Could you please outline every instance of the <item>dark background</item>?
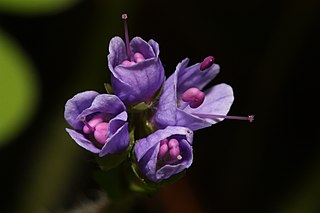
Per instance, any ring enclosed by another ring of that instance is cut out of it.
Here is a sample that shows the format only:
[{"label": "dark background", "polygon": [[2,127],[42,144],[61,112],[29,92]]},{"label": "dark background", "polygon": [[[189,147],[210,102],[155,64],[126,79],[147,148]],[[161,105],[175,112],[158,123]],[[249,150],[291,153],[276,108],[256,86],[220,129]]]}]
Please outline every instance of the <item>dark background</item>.
[{"label": "dark background", "polygon": [[105,91],[102,84],[110,80],[106,59],[109,41],[115,35],[123,36],[123,24],[120,18],[123,12],[128,12],[130,37],[139,36],[146,40],[153,39],[160,44],[160,57],[168,77],[174,70],[176,65],[187,56],[192,64],[201,61],[208,55],[213,55],[221,68],[220,74],[209,85],[225,82],[234,88],[235,100],[229,114],[234,115],[256,114],[256,119],[252,124],[242,121],[226,120],[211,127],[196,132],[194,140],[194,161],[185,178],[151,197],[143,198],[131,207],[132,212],[172,212],[176,209],[186,212],[197,211],[223,213],[231,212],[260,213],[313,213],[320,212],[320,145],[318,117],[319,111],[318,96],[319,89],[318,74],[320,6],[317,0],[281,1],[256,1],[252,0],[236,1],[204,1],[200,0],[172,1],[93,1],[84,0],[69,8],[52,14],[36,15],[17,15],[0,11],[0,27],[15,38],[32,60],[40,83],[40,103],[34,116],[27,126],[4,147],[0,148],[1,181],[0,212],[60,212],[81,206],[85,202],[98,200],[99,185],[94,181],[92,175],[96,169],[93,156],[73,143],[64,130],[67,125],[63,118],[64,103],[76,93],[87,90]]}]

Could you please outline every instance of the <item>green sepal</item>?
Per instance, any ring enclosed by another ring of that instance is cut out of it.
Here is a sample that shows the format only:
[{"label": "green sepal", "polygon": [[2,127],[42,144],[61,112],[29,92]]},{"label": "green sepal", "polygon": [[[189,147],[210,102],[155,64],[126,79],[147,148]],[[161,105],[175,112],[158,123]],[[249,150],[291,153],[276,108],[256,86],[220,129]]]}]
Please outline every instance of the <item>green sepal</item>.
[{"label": "green sepal", "polygon": [[132,106],[131,109],[133,111],[143,111],[147,110],[151,108],[153,104],[153,102],[148,103],[144,102],[141,102],[137,104]]},{"label": "green sepal", "polygon": [[110,94],[114,94],[113,89],[111,85],[112,84],[106,83],[104,83],[104,87],[105,87],[107,93]]}]

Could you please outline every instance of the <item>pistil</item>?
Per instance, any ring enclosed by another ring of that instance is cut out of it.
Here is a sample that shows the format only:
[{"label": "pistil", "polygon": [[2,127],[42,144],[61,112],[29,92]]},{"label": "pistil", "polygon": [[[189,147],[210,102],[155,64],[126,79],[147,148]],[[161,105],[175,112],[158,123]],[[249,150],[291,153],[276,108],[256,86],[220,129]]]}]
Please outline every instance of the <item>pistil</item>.
[{"label": "pistil", "polygon": [[129,61],[131,61],[131,56],[129,42],[129,37],[128,28],[127,21],[128,17],[127,14],[122,14],[122,18],[124,22],[125,37],[126,49],[128,60]]},{"label": "pistil", "polygon": [[224,115],[208,114],[204,114],[194,113],[190,113],[201,118],[217,119],[218,118],[230,119],[237,120],[248,120],[249,122],[253,122],[254,120],[254,115],[242,116],[230,116]]}]

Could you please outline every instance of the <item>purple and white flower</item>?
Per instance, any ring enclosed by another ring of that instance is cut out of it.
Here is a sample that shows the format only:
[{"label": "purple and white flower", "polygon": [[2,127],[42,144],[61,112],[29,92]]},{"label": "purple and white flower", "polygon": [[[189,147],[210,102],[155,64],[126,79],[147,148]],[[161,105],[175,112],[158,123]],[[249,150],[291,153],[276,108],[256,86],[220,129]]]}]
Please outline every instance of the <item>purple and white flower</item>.
[{"label": "purple and white flower", "polygon": [[110,70],[112,74],[111,81],[114,93],[125,103],[131,104],[150,101],[154,95],[159,89],[163,83],[164,79],[164,69],[159,58],[159,44],[153,40],[145,41],[142,38],[138,37],[133,38],[130,43],[126,44],[124,42],[120,37],[115,37],[111,39],[109,47],[108,64]]},{"label": "purple and white flower", "polygon": [[167,126],[184,126],[192,130],[196,130],[210,126],[224,119],[232,104],[234,99],[232,88],[228,85],[223,83],[212,87],[203,92],[201,91],[219,72],[219,65],[213,63],[214,58],[210,56],[205,59],[202,63],[198,63],[188,67],[189,59],[185,59],[177,65],[175,72],[167,79],[164,85],[163,93],[161,94],[157,111],[155,115],[154,120],[160,128],[164,128]]},{"label": "purple and white flower", "polygon": [[135,154],[140,172],[149,180],[153,182],[160,182],[164,180],[168,179],[174,175],[179,173],[190,167],[192,163],[193,159],[192,145],[193,137],[193,132],[189,129],[184,127],[172,126],[168,126],[167,128],[158,130],[145,138],[141,139],[135,144],[134,148]]},{"label": "purple and white flower", "polygon": [[75,142],[82,147],[93,153],[97,154],[101,157],[106,155],[119,153],[127,149],[129,142],[129,138],[126,107],[117,96],[108,94],[100,94],[94,91],[86,91],[77,94],[66,102],[64,116],[66,120],[73,129],[66,128],[66,130]]}]

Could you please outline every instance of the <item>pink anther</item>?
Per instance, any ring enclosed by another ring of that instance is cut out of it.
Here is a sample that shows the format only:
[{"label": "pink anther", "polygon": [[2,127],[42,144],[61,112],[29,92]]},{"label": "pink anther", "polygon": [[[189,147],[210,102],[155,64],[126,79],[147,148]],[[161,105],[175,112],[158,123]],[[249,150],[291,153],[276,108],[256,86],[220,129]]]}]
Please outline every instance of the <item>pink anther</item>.
[{"label": "pink anther", "polygon": [[94,134],[94,138],[101,144],[105,144],[106,143],[108,128],[109,128],[109,124],[107,122],[104,122],[97,124],[95,128]]},{"label": "pink anther", "polygon": [[188,102],[189,102],[189,106],[192,108],[196,108],[200,106],[203,102],[205,98],[205,94],[200,90],[197,88],[190,88],[184,92],[181,97],[183,101]]},{"label": "pink anther", "polygon": [[169,152],[171,159],[173,160],[177,159],[177,158],[180,154],[180,149],[178,145],[177,147],[171,148]]},{"label": "pink anther", "polygon": [[164,144],[160,145],[159,152],[157,157],[158,159],[162,159],[166,154],[168,150],[168,146],[165,142]]},{"label": "pink anther", "polygon": [[138,52],[137,51],[134,55],[134,61],[137,63],[145,60],[144,56],[140,53]]},{"label": "pink anther", "polygon": [[125,60],[120,64],[125,67],[129,67],[135,65],[136,63],[132,61],[126,60]]},{"label": "pink anther", "polygon": [[84,122],[85,126],[83,128],[83,132],[86,134],[91,134],[95,129],[96,125],[104,121],[105,117],[106,116],[102,114],[98,114],[94,116],[91,120],[87,122],[84,117],[82,120]]},{"label": "pink anther", "polygon": [[200,66],[200,70],[202,71],[212,66],[214,62],[214,58],[215,59],[213,56],[209,56],[207,57],[203,60],[203,61]]},{"label": "pink anther", "polygon": [[174,139],[170,139],[170,141],[168,143],[169,148],[171,149],[172,148],[179,147],[179,143],[178,140],[177,140],[173,138]]}]

